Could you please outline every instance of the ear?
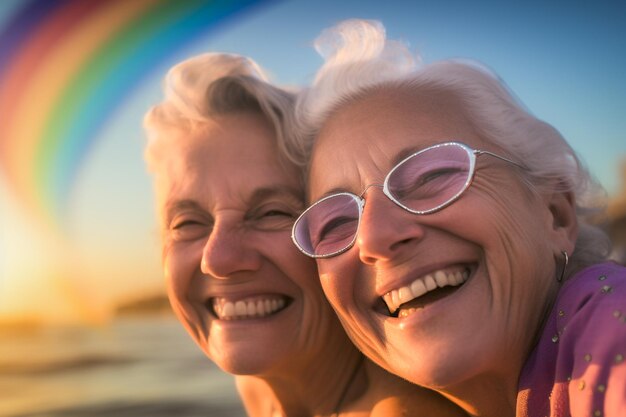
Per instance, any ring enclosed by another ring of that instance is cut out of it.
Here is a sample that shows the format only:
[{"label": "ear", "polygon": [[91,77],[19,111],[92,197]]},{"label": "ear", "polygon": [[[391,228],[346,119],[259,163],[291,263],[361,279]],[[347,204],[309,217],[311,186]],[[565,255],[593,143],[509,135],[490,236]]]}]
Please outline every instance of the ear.
[{"label": "ear", "polygon": [[553,244],[555,253],[560,254],[564,249],[570,255],[573,253],[578,235],[578,220],[576,214],[576,206],[574,194],[571,192],[564,192],[554,191],[551,195],[547,196],[546,202],[550,215],[549,236]]}]

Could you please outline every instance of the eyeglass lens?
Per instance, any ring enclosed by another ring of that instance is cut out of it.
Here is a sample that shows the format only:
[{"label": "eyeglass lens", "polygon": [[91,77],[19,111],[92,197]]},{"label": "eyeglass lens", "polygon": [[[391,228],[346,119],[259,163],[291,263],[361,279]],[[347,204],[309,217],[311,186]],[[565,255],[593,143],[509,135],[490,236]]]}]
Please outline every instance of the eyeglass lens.
[{"label": "eyeglass lens", "polygon": [[[386,189],[392,200],[406,209],[419,213],[427,213],[437,209],[453,200],[466,188],[470,178],[472,168],[472,156],[471,151],[457,144],[448,144],[430,148],[409,157],[392,169],[386,180]],[[294,239],[305,253],[315,256],[324,256],[339,252],[349,247],[354,241],[357,233],[361,208],[356,196],[349,194],[338,194],[320,201],[308,209],[294,226]]]},{"label": "eyeglass lens", "polygon": [[319,202],[308,210],[306,214],[301,217],[295,229],[295,240],[304,251],[311,255],[324,255],[334,253],[346,248],[351,244],[357,233],[360,214],[360,206],[353,196],[346,194],[339,194]]},{"label": "eyeglass lens", "polygon": [[390,195],[402,206],[416,212],[426,212],[435,209],[456,197],[464,188],[469,178],[471,166],[471,157],[467,150],[458,145],[445,145],[427,149],[408,158],[394,168],[390,173],[387,179],[387,188]]}]

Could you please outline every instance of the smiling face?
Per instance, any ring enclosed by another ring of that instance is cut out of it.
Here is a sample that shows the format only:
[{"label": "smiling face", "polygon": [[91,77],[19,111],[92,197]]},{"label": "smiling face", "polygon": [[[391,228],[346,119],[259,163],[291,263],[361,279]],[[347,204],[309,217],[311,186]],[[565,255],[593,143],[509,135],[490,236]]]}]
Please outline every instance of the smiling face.
[{"label": "smiling face", "polygon": [[[441,390],[489,379],[514,390],[520,368],[533,343],[556,289],[554,256],[561,235],[551,232],[555,219],[546,198],[531,193],[522,182],[516,168],[497,158],[482,154],[478,159],[474,182],[458,200],[440,211],[425,215],[412,214],[394,204],[378,187],[370,187],[364,195],[365,204],[355,245],[344,253],[317,261],[322,285],[348,333],[359,348],[381,366],[415,383]],[[506,155],[482,139],[465,119],[453,100],[442,98],[417,100],[406,91],[375,92],[343,107],[332,116],[323,127],[314,148],[310,176],[310,200],[314,202],[329,194],[346,191],[359,195],[371,184],[381,184],[389,171],[403,156],[441,142],[458,141],[471,147]]]},{"label": "smiling face", "polygon": [[314,262],[300,254],[291,244],[290,229],[294,219],[302,209],[302,194],[298,171],[279,160],[271,126],[259,115],[251,112],[218,117],[196,132],[188,134],[181,133],[170,139],[175,145],[169,149],[168,158],[158,173],[157,191],[164,229],[163,260],[170,301],[178,317],[203,351],[225,371],[237,374],[269,374],[298,363],[309,361],[331,343],[349,343],[324,298],[318,281]]}]

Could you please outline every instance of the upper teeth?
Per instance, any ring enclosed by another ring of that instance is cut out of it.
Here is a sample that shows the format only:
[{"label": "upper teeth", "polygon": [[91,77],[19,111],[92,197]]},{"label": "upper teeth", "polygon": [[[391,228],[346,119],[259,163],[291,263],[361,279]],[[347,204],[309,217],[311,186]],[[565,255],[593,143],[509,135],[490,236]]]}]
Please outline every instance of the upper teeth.
[{"label": "upper teeth", "polygon": [[281,309],[285,306],[285,299],[277,296],[275,297],[251,298],[243,300],[234,301],[229,301],[224,298],[213,298],[212,303],[213,309],[219,319],[227,320],[240,319],[255,317],[262,317],[273,313]]},{"label": "upper teeth", "polygon": [[416,279],[410,285],[401,287],[393,290],[383,295],[383,299],[387,306],[391,314],[395,313],[402,304],[408,302],[425,294],[430,291],[447,286],[458,286],[465,282],[469,276],[469,272],[466,268],[462,270],[450,271],[439,270]]}]

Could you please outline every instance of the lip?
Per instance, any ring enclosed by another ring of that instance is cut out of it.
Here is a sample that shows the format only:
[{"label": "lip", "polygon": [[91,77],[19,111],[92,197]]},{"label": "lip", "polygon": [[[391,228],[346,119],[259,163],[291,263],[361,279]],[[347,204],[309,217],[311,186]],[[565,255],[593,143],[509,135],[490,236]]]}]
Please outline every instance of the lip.
[{"label": "lip", "polygon": [[[461,285],[457,286],[455,290],[442,298],[432,302],[421,308],[417,311],[404,317],[390,315],[386,304],[380,295],[374,303],[373,308],[377,316],[380,316],[381,320],[392,325],[396,325],[407,324],[414,320],[424,321],[428,319],[428,317],[436,315],[448,308],[453,308],[448,304],[452,304],[457,297],[462,295],[471,284],[475,276],[478,269],[477,262],[457,262],[446,264],[443,267],[439,266],[419,269],[423,271],[422,275],[418,275],[420,272],[403,277],[403,279],[394,282],[402,282],[401,286],[406,285],[418,278],[431,273],[442,269],[467,268],[469,272],[467,280]],[[386,285],[380,288],[390,288],[388,291],[399,288],[399,286]]]}]

